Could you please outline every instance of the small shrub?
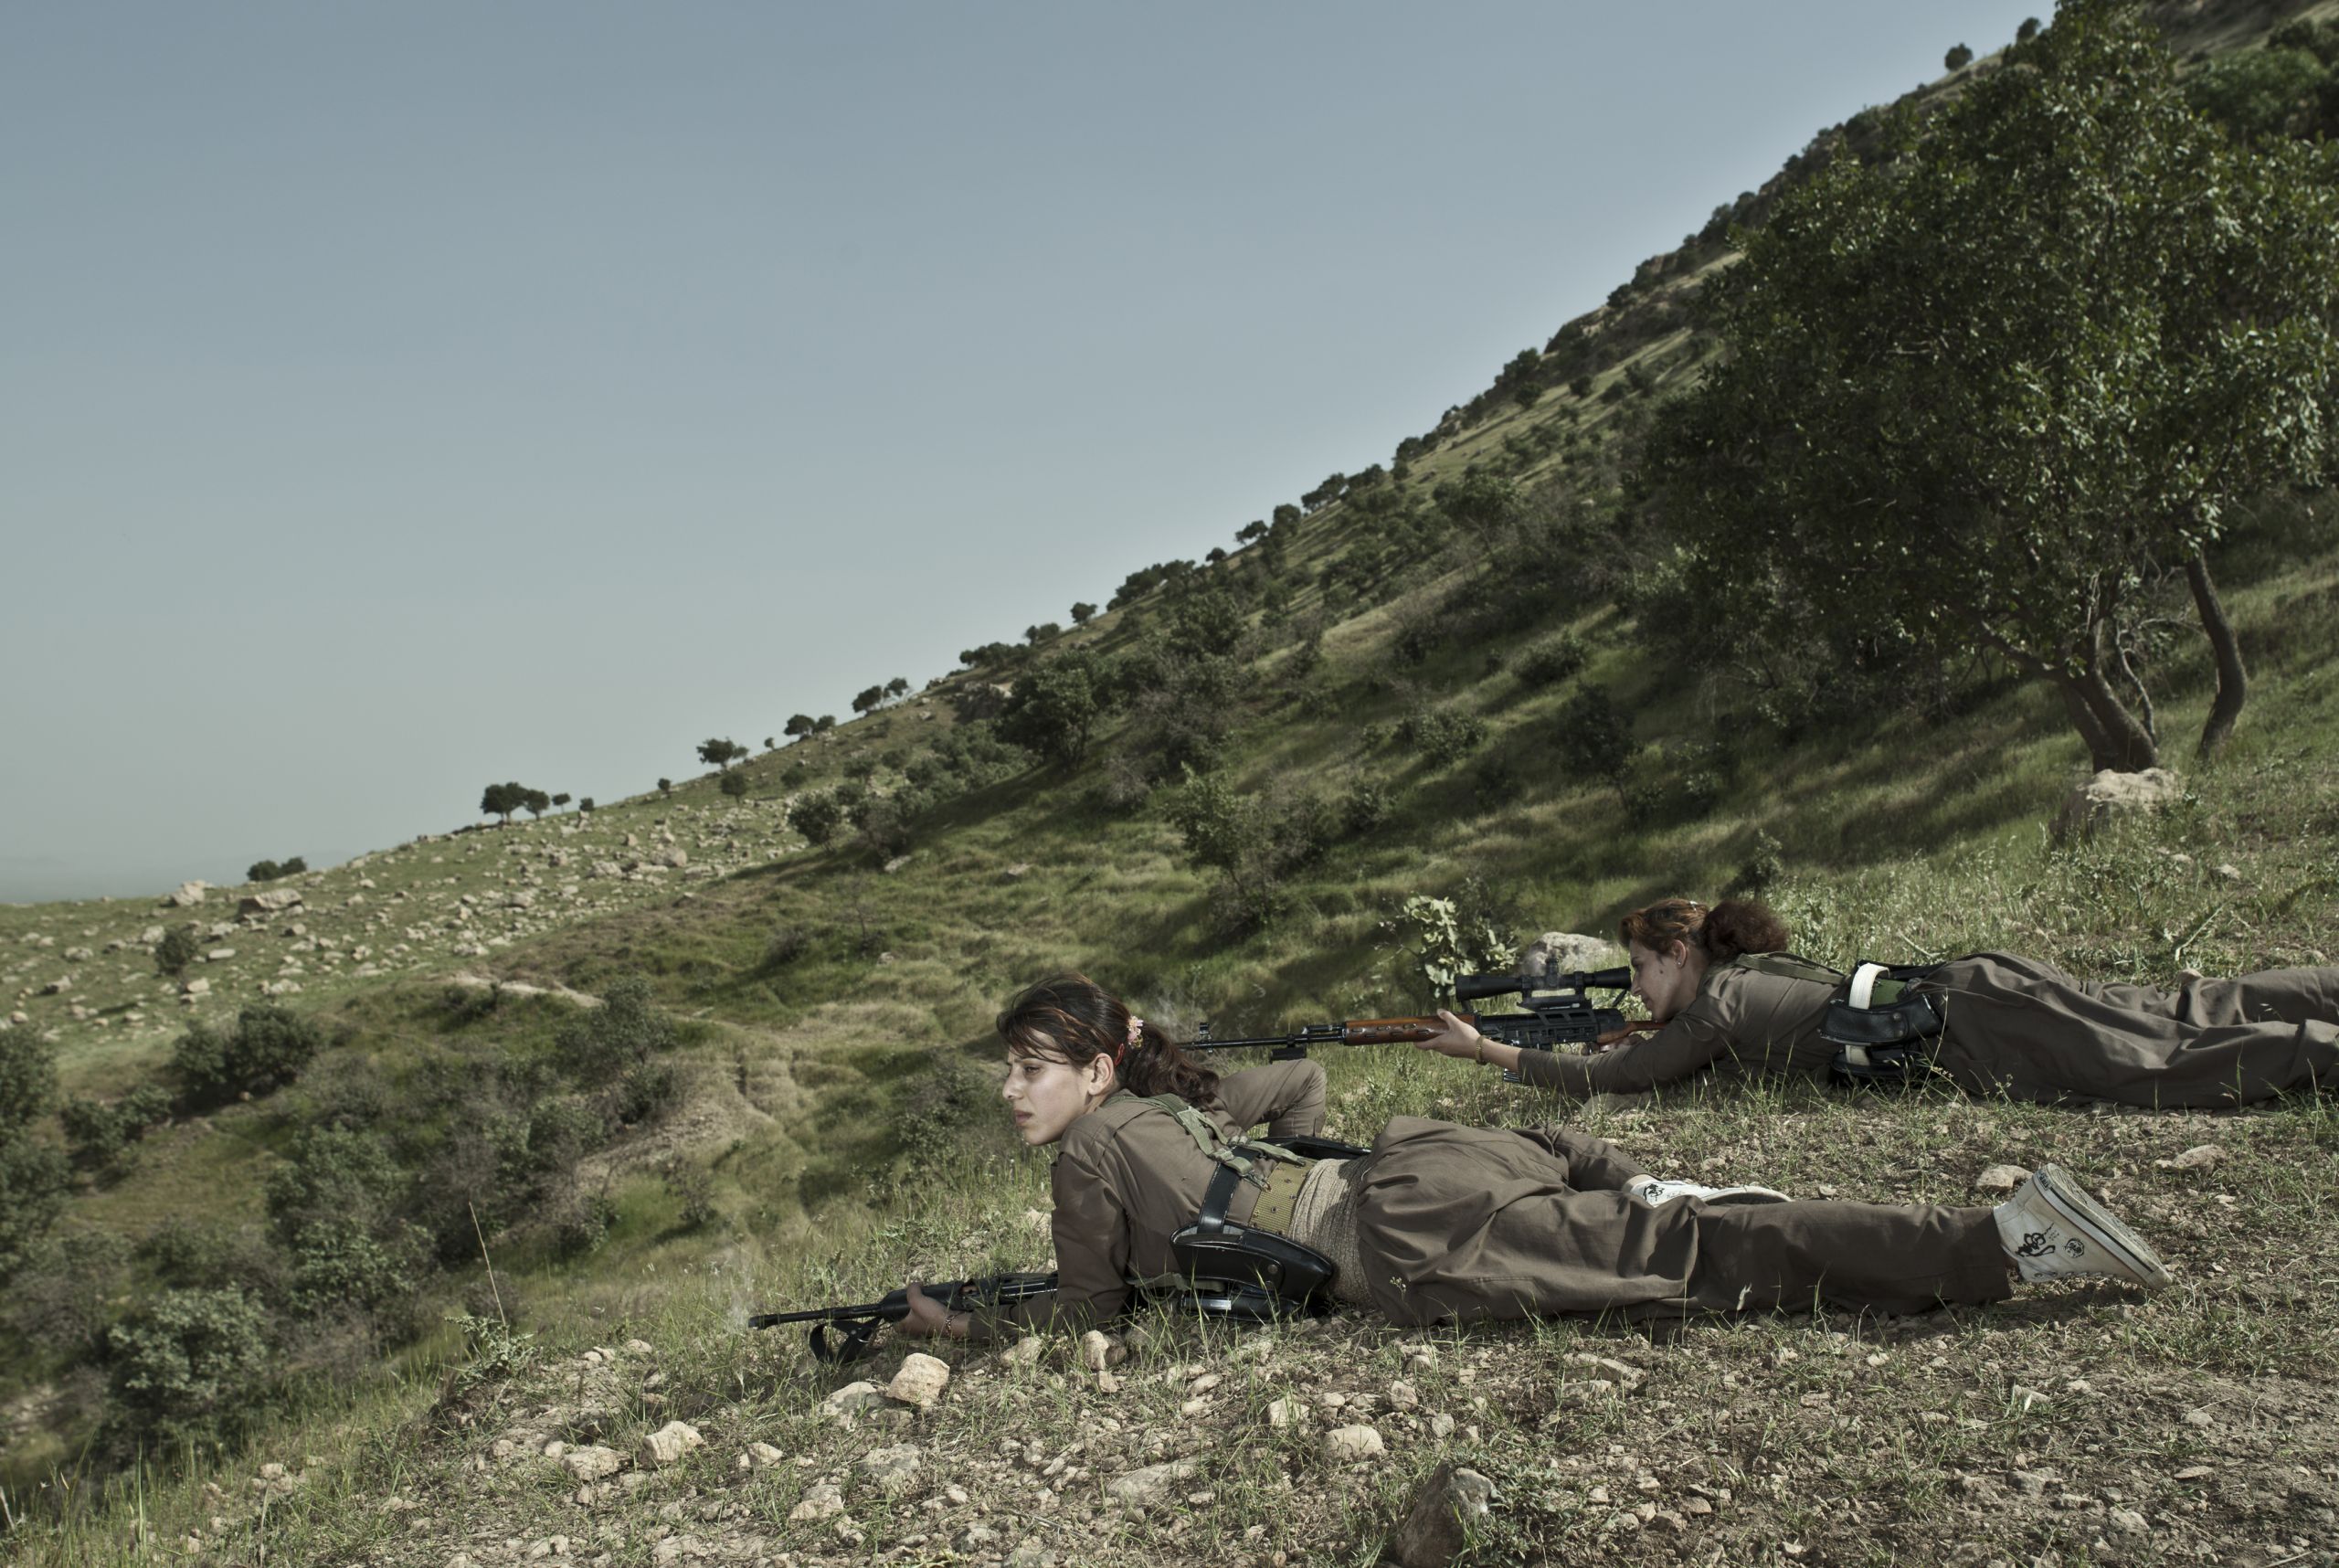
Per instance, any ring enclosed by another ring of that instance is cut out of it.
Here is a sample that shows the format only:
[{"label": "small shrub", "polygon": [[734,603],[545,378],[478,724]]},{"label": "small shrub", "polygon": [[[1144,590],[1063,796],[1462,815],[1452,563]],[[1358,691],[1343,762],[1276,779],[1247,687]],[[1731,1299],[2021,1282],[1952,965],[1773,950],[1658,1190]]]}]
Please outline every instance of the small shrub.
[{"label": "small shrub", "polygon": [[813,846],[824,845],[832,839],[844,821],[844,810],[832,792],[822,791],[800,798],[789,808],[788,818],[789,826]]},{"label": "small shrub", "polygon": [[230,1436],[258,1411],[266,1396],[270,1357],[267,1316],[259,1303],[238,1289],[168,1289],[142,1301],[107,1333],[109,1389],[122,1418],[123,1433],[158,1449]]},{"label": "small shrub", "polygon": [[1747,855],[1726,891],[1734,895],[1760,895],[1778,883],[1783,875],[1783,846],[1777,839],[1765,830],[1757,829]]},{"label": "small shrub", "polygon": [[605,991],[602,1007],[579,1012],[560,1026],[554,1038],[557,1058],[577,1083],[588,1087],[606,1085],[672,1046],[675,1036],[672,1021],[653,1004],[648,980],[630,975],[612,982]]},{"label": "small shrub", "polygon": [[748,780],[743,772],[725,771],[717,786],[723,795],[735,800],[744,799],[749,791]]},{"label": "small shrub", "polygon": [[1375,779],[1361,779],[1352,785],[1342,799],[1340,810],[1342,829],[1349,837],[1359,837],[1371,833],[1385,824],[1393,814],[1394,803],[1390,792]]},{"label": "small shrub", "polygon": [[774,929],[767,940],[764,951],[762,964],[766,969],[777,969],[791,964],[806,951],[810,938],[802,927],[790,924],[782,924]]},{"label": "small shrub", "polygon": [[107,1102],[78,1097],[66,1103],[58,1111],[71,1160],[81,1169],[101,1172],[114,1170],[132,1145],[141,1139],[153,1126],[169,1117],[170,1094],[157,1086],[143,1086],[118,1101]]},{"label": "small shrub", "polygon": [[1472,771],[1472,789],[1481,807],[1490,809],[1510,802],[1517,796],[1518,779],[1516,764],[1508,755],[1498,752],[1483,758]]},{"label": "small shrub", "polygon": [[1399,742],[1437,768],[1450,767],[1468,758],[1486,743],[1487,728],[1484,719],[1468,713],[1424,705],[1415,708],[1400,722],[1395,735]]},{"label": "small shrub", "polygon": [[190,1106],[220,1105],[241,1095],[261,1096],[292,1080],[323,1045],[323,1031],[315,1022],[273,1003],[254,1003],[241,1010],[232,1032],[197,1021],[175,1046],[171,1069]]},{"label": "small shrub", "polygon": [[191,927],[178,927],[168,929],[153,951],[158,972],[173,979],[180,978],[186,969],[199,958],[202,950],[198,938]]},{"label": "small shrub", "polygon": [[1577,675],[1588,662],[1588,652],[1582,640],[1571,632],[1562,632],[1534,644],[1518,658],[1511,668],[1521,681],[1539,686],[1555,686]]},{"label": "small shrub", "polygon": [[281,863],[271,860],[262,860],[248,867],[247,881],[254,883],[269,882],[304,873],[309,869],[302,856],[293,856]]},{"label": "small shrub", "polygon": [[597,1252],[607,1241],[609,1230],[619,1215],[616,1205],[605,1191],[588,1193],[578,1188],[554,1207],[547,1220],[555,1252],[562,1258],[571,1260]]},{"label": "small shrub", "polygon": [[667,1192],[677,1203],[679,1223],[684,1230],[694,1231],[702,1230],[717,1217],[711,1175],[704,1170],[677,1161],[667,1166],[663,1173],[663,1184]]},{"label": "small shrub", "polygon": [[30,1251],[5,1296],[5,1320],[10,1330],[21,1339],[61,1357],[78,1361],[101,1351],[113,1315],[113,1305],[128,1284],[130,1249],[121,1238],[105,1230],[83,1229],[45,1241]]}]

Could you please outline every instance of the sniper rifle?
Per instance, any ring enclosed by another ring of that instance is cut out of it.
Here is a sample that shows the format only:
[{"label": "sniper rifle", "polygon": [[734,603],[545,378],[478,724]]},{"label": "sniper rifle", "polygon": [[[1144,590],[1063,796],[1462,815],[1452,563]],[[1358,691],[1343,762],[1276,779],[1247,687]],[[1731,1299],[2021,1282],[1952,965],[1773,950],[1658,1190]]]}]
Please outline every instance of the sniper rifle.
[{"label": "sniper rifle", "polygon": [[[1628,1022],[1615,1007],[1598,1005],[1589,993],[1595,990],[1625,991],[1633,984],[1630,969],[1622,968],[1561,974],[1470,975],[1458,978],[1454,990],[1456,1002],[1516,993],[1524,1011],[1500,1013],[1456,1013],[1489,1041],[1528,1049],[1601,1049],[1649,1024]],[[1433,1015],[1367,1019],[1311,1024],[1283,1033],[1236,1038],[1216,1037],[1204,1023],[1194,1041],[1181,1047],[1191,1053],[1265,1047],[1272,1061],[1301,1058],[1316,1046],[1386,1044],[1420,1042],[1444,1030],[1444,1021]]]}]

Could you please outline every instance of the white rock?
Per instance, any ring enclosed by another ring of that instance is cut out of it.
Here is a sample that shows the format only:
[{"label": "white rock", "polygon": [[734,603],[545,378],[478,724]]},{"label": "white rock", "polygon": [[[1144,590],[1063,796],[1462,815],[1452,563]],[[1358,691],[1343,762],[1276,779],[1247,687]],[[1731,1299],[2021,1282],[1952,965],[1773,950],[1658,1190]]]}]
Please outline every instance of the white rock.
[{"label": "white rock", "polygon": [[162,900],[162,907],[185,907],[203,904],[208,884],[201,881],[193,881],[183,884]]},{"label": "white rock", "polygon": [[2181,1170],[2206,1169],[2216,1165],[2227,1158],[2227,1151],[2220,1145],[2210,1143],[2189,1148],[2171,1159],[2154,1161],[2155,1166],[2162,1169]]},{"label": "white rock", "polygon": [[2181,798],[2183,784],[2176,774],[2158,768],[2131,773],[2107,769],[2098,772],[2066,799],[2053,824],[2053,834],[2059,839],[2087,834],[2118,816],[2151,814]]},{"label": "white rock", "polygon": [[842,1513],[845,1504],[841,1489],[832,1482],[822,1481],[815,1483],[808,1489],[803,1498],[788,1514],[790,1522],[826,1520]]},{"label": "white rock", "polygon": [[590,1482],[613,1475],[624,1466],[624,1457],[613,1448],[597,1445],[571,1449],[557,1458],[562,1468],[579,1481]]},{"label": "white rock", "polygon": [[698,1431],[687,1423],[674,1421],[644,1437],[637,1454],[637,1462],[648,1468],[673,1464],[688,1453],[703,1445],[704,1439]]},{"label": "white rock", "polygon": [[890,1398],[922,1409],[932,1407],[950,1380],[951,1372],[947,1364],[934,1356],[914,1352],[905,1358],[886,1391]]},{"label": "white rock", "polygon": [[1590,935],[1555,931],[1543,933],[1520,952],[1520,973],[1546,978],[1618,966],[1625,957],[1608,938]]},{"label": "white rock", "polygon": [[1275,1428],[1286,1428],[1304,1423],[1310,1413],[1307,1404],[1302,1399],[1285,1397],[1271,1402],[1266,1410],[1266,1417],[1269,1426]]},{"label": "white rock", "polygon": [[1377,1429],[1369,1425],[1348,1425],[1334,1428],[1325,1436],[1324,1448],[1326,1458],[1332,1463],[1347,1463],[1378,1457],[1385,1452],[1384,1441]]},{"label": "white rock", "polygon": [[182,982],[180,989],[182,994],[188,997],[196,997],[207,995],[210,990],[210,982],[205,979],[196,978],[187,980]]},{"label": "white rock", "polygon": [[2010,1192],[2029,1178],[2029,1171],[2020,1167],[2008,1164],[1994,1164],[1984,1170],[1974,1180],[1974,1187],[1984,1192]]},{"label": "white rock", "polygon": [[904,1444],[873,1450],[862,1457],[861,1466],[863,1473],[885,1490],[896,1490],[905,1486],[914,1478],[921,1461],[920,1450],[914,1445]]},{"label": "white rock", "polygon": [[2125,1533],[2139,1534],[2146,1533],[2149,1528],[2148,1520],[2141,1512],[2127,1509],[2116,1508],[2110,1510],[2109,1518],[2113,1526]]},{"label": "white rock", "polygon": [[857,1381],[836,1390],[823,1401],[823,1409],[832,1415],[847,1416],[886,1404],[886,1396],[873,1383]]},{"label": "white rock", "polygon": [[1404,1568],[1445,1568],[1462,1554],[1471,1527],[1486,1520],[1494,1489],[1490,1480],[1481,1473],[1447,1463],[1435,1469],[1415,1494],[1406,1518],[1390,1542],[1389,1552]]},{"label": "white rock", "polygon": [[1106,1486],[1106,1493],[1110,1499],[1128,1506],[1143,1508],[1167,1500],[1171,1484],[1192,1477],[1197,1467],[1191,1461],[1178,1461],[1144,1467],[1117,1478]]},{"label": "white rock", "polygon": [[769,1467],[779,1463],[783,1457],[782,1451],[767,1442],[756,1441],[748,1444],[743,1459],[751,1463],[756,1467]]},{"label": "white rock", "polygon": [[1126,1345],[1117,1336],[1109,1336],[1098,1330],[1091,1330],[1083,1335],[1078,1345],[1079,1364],[1091,1371],[1101,1372],[1126,1360],[1127,1352]]}]

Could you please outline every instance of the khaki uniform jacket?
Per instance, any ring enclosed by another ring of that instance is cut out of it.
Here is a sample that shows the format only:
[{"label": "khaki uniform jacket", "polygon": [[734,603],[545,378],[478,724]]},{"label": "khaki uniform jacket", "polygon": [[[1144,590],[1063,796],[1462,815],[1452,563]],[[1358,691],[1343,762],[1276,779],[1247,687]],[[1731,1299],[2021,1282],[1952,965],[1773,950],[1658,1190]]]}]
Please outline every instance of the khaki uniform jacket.
[{"label": "khaki uniform jacket", "polygon": [[[1935,1066],[1967,1095],[2045,1102],[2103,1100],[2155,1107],[2228,1107],[2316,1086],[2339,1087],[2339,968],[2269,970],[2231,980],[2195,980],[2171,993],[2140,986],[2081,981],[2037,960],[1988,952],[1946,962],[1922,988],[1943,997],[1944,1025]],[[1646,1090],[1705,1074],[1724,1081],[1776,1075],[1826,1080],[1836,1053],[1818,1035],[1826,1005],[1840,985],[1719,965],[1709,970],[1697,998],[1660,1031],[1630,1038],[1602,1055],[1522,1053],[1521,1078],[1571,1094]]]},{"label": "khaki uniform jacket", "polygon": [[[1170,1113],[1133,1095],[1121,1093],[1072,1123],[1060,1142],[1051,1179],[1058,1286],[1053,1294],[1035,1297],[999,1314],[977,1314],[978,1337],[1005,1322],[1075,1332],[1119,1315],[1129,1303],[1131,1278],[1153,1279],[1176,1271],[1169,1239],[1198,1216],[1211,1178],[1219,1168]],[[1265,1122],[1269,1138],[1320,1134],[1326,1112],[1322,1065],[1301,1059],[1269,1064],[1220,1079],[1217,1103],[1203,1108],[1231,1139]],[[1244,1181],[1228,1206],[1230,1220],[1247,1221],[1259,1190]]]}]

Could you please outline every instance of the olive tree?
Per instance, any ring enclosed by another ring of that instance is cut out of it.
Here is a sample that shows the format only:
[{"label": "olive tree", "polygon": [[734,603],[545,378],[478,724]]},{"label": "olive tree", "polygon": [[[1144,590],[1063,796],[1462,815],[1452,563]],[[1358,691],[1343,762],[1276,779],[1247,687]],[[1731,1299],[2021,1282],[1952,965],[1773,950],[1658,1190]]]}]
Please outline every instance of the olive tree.
[{"label": "olive tree", "polygon": [[1641,479],[1688,551],[1688,571],[1720,584],[1790,584],[1792,592],[1717,590],[1715,597],[1935,652],[1988,652],[2057,689],[2097,768],[2139,769],[2158,760],[2149,694],[2133,655],[2155,577],[2181,569],[2217,661],[2217,694],[2199,742],[2206,752],[2229,734],[2246,695],[2246,672],[2205,556],[2233,503],[2274,483],[2322,479],[2339,350],[2339,196],[2310,149],[2239,149],[2188,106],[2165,48],[2134,6],[2113,0],[2068,0],[2048,26],[1928,123],[1906,111],[1887,126],[1890,156],[1867,163],[1842,155],[1783,202],[1715,291],[1724,357],[1697,391],[1664,412]]}]

